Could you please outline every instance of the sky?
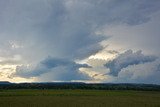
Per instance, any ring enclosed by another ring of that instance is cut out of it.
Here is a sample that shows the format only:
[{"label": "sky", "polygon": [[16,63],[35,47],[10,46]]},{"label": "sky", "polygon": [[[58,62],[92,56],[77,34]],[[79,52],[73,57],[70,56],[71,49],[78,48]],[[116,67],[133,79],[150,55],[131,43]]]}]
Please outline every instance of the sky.
[{"label": "sky", "polygon": [[22,82],[75,82],[98,83],[135,83],[156,84],[160,84],[160,27],[160,0],[13,0],[0,0],[0,81],[7,81],[19,83]]}]

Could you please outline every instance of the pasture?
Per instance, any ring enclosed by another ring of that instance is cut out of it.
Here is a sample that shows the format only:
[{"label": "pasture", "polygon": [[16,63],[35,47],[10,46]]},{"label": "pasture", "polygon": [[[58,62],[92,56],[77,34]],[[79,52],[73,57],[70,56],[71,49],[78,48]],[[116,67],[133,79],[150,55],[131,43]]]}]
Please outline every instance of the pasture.
[{"label": "pasture", "polygon": [[33,89],[31,90],[27,89],[23,90],[22,89],[20,90],[0,90],[0,107],[160,107],[160,92],[158,91],[127,91],[103,90],[37,90]]}]

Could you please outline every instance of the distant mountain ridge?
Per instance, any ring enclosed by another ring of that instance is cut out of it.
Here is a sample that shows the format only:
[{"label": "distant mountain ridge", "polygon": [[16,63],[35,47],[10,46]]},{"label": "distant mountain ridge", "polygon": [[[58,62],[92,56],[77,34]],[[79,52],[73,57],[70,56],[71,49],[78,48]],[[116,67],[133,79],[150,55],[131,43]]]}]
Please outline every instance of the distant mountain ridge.
[{"label": "distant mountain ridge", "polygon": [[30,89],[82,89],[86,90],[84,89],[102,90],[134,90],[155,91],[160,91],[160,85],[150,84],[145,84],[129,83],[91,83],[75,82],[48,82],[32,83],[11,83],[7,81],[0,81],[0,89]]},{"label": "distant mountain ridge", "polygon": [[0,81],[0,84],[10,84],[10,82],[6,81]]}]

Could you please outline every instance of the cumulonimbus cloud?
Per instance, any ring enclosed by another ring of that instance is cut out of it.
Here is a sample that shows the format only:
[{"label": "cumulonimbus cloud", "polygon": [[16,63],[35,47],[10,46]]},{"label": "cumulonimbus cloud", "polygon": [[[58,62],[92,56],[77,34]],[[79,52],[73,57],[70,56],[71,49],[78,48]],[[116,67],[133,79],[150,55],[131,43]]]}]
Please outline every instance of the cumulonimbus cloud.
[{"label": "cumulonimbus cloud", "polygon": [[[77,70],[81,67],[87,67],[86,65],[76,64],[75,61],[84,59],[98,52],[104,48],[100,44],[102,41],[108,39],[109,36],[106,36],[95,33],[101,30],[105,26],[124,24],[131,26],[142,24],[147,22],[150,20],[150,16],[159,9],[159,3],[160,1],[156,0],[149,1],[147,0],[120,0],[78,0],[38,0],[40,1],[34,0],[31,1],[23,0],[14,1],[10,0],[6,0],[4,1],[0,1],[2,5],[0,7],[0,23],[4,26],[0,26],[0,44],[1,42],[0,49],[1,47],[0,54],[4,57],[13,56],[17,54],[21,56],[24,63],[21,64],[24,66],[17,66],[15,76],[24,77],[36,77],[41,76],[47,73],[52,73],[51,80],[57,79],[68,80],[80,79],[79,70]],[[121,61],[120,65],[124,67],[117,67],[116,60],[109,63],[114,66],[110,67],[107,65],[111,70],[111,74],[116,75],[120,70],[129,65],[138,64],[142,62],[146,62],[154,60],[153,56],[152,58],[144,56],[139,52],[135,53],[131,53],[131,55],[139,54],[138,55],[125,65]],[[5,44],[10,40],[18,43],[22,43],[22,48],[12,48]],[[51,59],[42,60],[48,56],[52,56]],[[28,67],[27,64],[36,64],[32,67]],[[140,56],[140,60],[135,59]]]}]

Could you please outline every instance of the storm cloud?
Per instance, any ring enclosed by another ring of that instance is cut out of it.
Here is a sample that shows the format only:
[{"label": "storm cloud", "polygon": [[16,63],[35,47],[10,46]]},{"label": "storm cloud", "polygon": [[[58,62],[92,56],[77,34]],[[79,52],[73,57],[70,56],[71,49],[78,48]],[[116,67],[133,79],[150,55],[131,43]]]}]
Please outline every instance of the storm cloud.
[{"label": "storm cloud", "polygon": [[118,77],[115,81],[118,82],[123,82],[123,83],[127,81],[129,83],[140,83],[155,84],[160,84],[160,78],[159,80],[160,70],[160,59],[158,59],[152,62],[143,63],[136,65],[129,66],[123,69],[119,72]]},{"label": "storm cloud", "polygon": [[24,66],[26,65],[21,66],[17,66],[16,70],[17,72],[11,75],[14,76],[19,76],[24,78],[37,77],[44,74],[52,72],[55,78],[53,79],[52,77],[51,81],[52,79],[54,80],[65,81],[65,80],[69,81],[73,79],[76,80],[81,80],[86,79],[86,80],[90,78],[86,76],[88,75],[86,75],[79,71],[79,68],[91,68],[91,66],[89,66],[86,64],[78,64],[73,61],[70,61],[66,59],[61,59],[49,57],[47,58],[46,59],[42,61],[38,64],[34,66]]},{"label": "storm cloud", "polygon": [[[115,25],[120,24],[137,25],[148,22],[150,19],[150,15],[159,10],[159,1],[148,1],[144,0],[140,1],[124,0],[120,1],[116,0],[102,0],[98,1],[84,0],[79,1],[77,0],[71,0],[67,1],[63,0],[49,0],[45,1],[41,0],[37,1],[37,0],[28,1],[22,0],[15,1],[9,0],[2,0],[1,3],[1,19],[0,21],[1,25],[0,27],[1,31],[1,41],[2,53],[9,54],[7,55],[19,54],[27,60],[31,62],[33,61],[33,59],[38,61],[42,60],[47,56],[60,57],[76,59],[80,59],[85,58],[97,52],[103,48],[99,43],[109,37],[94,33],[99,30],[104,26]],[[8,46],[7,42],[11,42],[24,48],[17,49]]]},{"label": "storm cloud", "polygon": [[117,76],[120,71],[124,68],[127,68],[128,66],[141,64],[154,61],[156,60],[156,57],[155,56],[151,56],[143,55],[141,51],[134,52],[131,50],[127,50],[127,51],[119,55],[114,60],[108,61],[105,65],[106,67],[110,69],[110,74],[114,76]]},{"label": "storm cloud", "polygon": [[[11,64],[17,65],[15,72],[10,75],[14,77],[29,78],[36,77],[37,79],[50,81],[59,80],[69,81],[76,80],[83,80],[92,78],[86,73],[80,71],[79,69],[82,68],[91,69],[89,65],[87,65],[85,61],[91,56],[95,55],[102,52],[106,47],[114,44],[116,48],[120,46],[115,44],[118,42],[107,42],[116,36],[101,32],[105,30],[108,31],[110,27],[123,26],[128,26],[128,28],[137,27],[151,22],[154,17],[156,13],[160,12],[160,1],[158,0],[97,0],[32,0],[28,1],[24,0],[0,0],[0,64],[6,65]],[[144,55],[139,51],[134,53],[130,50],[121,54],[113,60],[106,62],[105,67],[111,71],[109,75],[113,76],[117,76],[122,70],[127,68],[131,66],[139,66],[137,65],[153,62],[157,59],[157,57]],[[126,37],[131,43],[133,39],[129,36],[123,36],[116,39],[123,41],[121,42],[126,41]],[[115,47],[114,51],[110,51],[110,54],[115,54],[122,53],[117,49],[117,51]],[[142,41],[149,40],[144,38],[144,35],[140,35]],[[156,42],[156,50],[158,50],[159,42]],[[160,36],[156,36],[156,40],[153,39],[152,41],[157,41]],[[21,59],[13,59],[16,56]],[[77,63],[82,61],[83,64]],[[150,42],[152,43],[148,45],[150,46],[154,42]],[[134,34],[132,37],[136,37]],[[119,47],[123,49],[125,47]],[[145,45],[144,47],[149,47]],[[103,55],[100,57],[103,58]],[[116,30],[113,32],[117,32]],[[145,48],[140,50],[144,50]],[[131,46],[134,47],[135,45]]]}]

